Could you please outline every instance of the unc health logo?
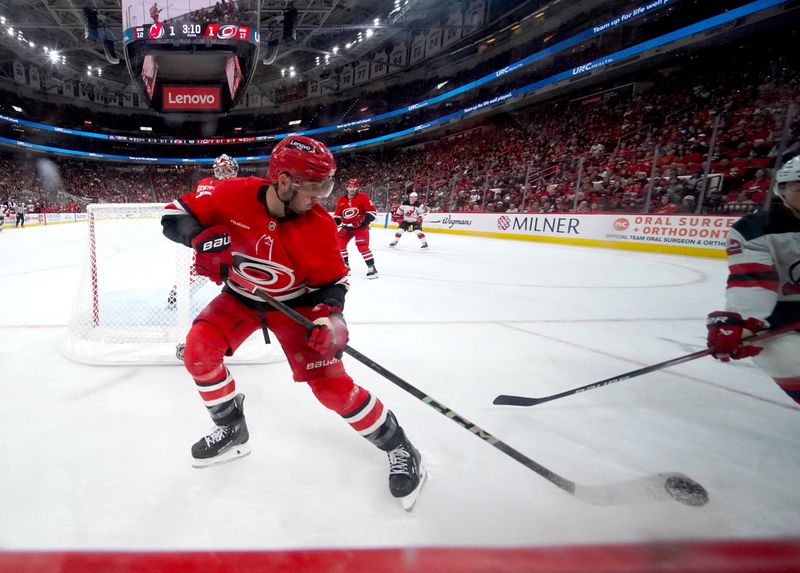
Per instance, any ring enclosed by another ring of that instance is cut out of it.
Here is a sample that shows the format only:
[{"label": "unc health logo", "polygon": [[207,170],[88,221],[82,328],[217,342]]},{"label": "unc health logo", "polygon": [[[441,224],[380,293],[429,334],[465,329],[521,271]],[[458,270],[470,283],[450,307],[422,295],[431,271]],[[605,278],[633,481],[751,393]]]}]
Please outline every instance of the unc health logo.
[{"label": "unc health logo", "polygon": [[617,218],[613,224],[613,228],[617,231],[622,232],[628,229],[630,223],[627,219],[623,218]]},{"label": "unc health logo", "polygon": [[497,225],[498,229],[503,230],[507,230],[511,225],[511,221],[509,217],[504,215],[503,215],[499,217],[497,221]]},{"label": "unc health logo", "polygon": [[148,35],[149,39],[159,39],[163,38],[165,31],[164,27],[162,23],[155,23],[150,26]]},{"label": "unc health logo", "polygon": [[[292,269],[273,261],[259,259],[239,253],[232,253],[232,264],[234,271],[246,278],[251,282],[271,294],[278,294],[285,293],[296,287],[296,280]],[[230,286],[240,292],[234,285]]]}]

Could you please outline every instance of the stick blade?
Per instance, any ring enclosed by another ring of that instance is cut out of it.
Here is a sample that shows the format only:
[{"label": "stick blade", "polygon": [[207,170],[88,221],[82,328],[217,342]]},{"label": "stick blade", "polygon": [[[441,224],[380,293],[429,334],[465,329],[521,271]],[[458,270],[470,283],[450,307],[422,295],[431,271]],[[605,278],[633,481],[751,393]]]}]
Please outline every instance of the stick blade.
[{"label": "stick blade", "polygon": [[541,400],[537,398],[509,395],[498,395],[493,401],[494,406],[495,405],[530,406],[538,404]]}]

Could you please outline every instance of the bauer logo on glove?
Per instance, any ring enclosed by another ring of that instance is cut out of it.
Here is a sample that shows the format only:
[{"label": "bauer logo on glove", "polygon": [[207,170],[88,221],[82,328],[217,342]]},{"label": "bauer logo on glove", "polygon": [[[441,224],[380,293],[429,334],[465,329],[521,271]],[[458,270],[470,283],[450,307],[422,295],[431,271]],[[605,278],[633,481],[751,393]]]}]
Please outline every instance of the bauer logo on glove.
[{"label": "bauer logo on glove", "polygon": [[769,327],[767,323],[761,320],[754,318],[743,319],[741,315],[735,312],[717,311],[709,314],[707,320],[708,335],[707,340],[707,345],[713,357],[725,362],[731,359],[740,359],[757,355],[762,351],[762,347],[746,344],[746,339],[756,333]]}]

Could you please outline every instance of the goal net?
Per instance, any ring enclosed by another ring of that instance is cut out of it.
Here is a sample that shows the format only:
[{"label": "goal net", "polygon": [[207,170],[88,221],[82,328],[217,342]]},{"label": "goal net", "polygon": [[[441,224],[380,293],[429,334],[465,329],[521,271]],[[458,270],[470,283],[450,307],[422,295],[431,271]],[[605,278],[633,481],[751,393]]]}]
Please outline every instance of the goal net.
[{"label": "goal net", "polygon": [[[130,365],[183,364],[176,356],[176,346],[184,341],[193,319],[220,290],[220,286],[193,273],[193,250],[163,237],[160,221],[164,204],[92,204],[87,207],[87,247],[82,279],[74,305],[63,349],[68,357],[81,363]],[[276,362],[284,358],[276,344],[265,345],[261,332],[257,331],[237,351],[233,362],[258,363]]]}]

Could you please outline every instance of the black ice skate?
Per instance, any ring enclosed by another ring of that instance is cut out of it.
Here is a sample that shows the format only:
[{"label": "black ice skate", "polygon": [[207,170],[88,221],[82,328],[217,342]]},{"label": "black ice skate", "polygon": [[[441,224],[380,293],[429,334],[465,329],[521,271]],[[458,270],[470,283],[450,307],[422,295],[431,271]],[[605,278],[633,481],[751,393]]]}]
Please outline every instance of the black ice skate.
[{"label": "black ice skate", "polygon": [[421,249],[428,249],[429,247],[427,243],[428,242],[426,242],[421,245]]},{"label": "black ice skate", "polygon": [[399,241],[395,240],[391,242],[390,241],[389,247],[395,247]]},{"label": "black ice skate", "polygon": [[421,461],[421,456],[419,452],[406,438],[397,447],[387,452],[390,466],[389,477],[389,486],[392,496],[399,499],[405,511],[411,511],[426,479],[427,473]]},{"label": "black ice skate", "polygon": [[213,432],[201,439],[192,446],[193,467],[199,468],[230,461],[239,457],[244,457],[250,453],[250,448],[248,443],[249,435],[243,411],[244,394],[237,394],[234,399],[234,404],[239,416],[231,424],[217,426]]},{"label": "black ice skate", "polygon": [[378,277],[378,272],[375,266],[373,265],[374,266],[369,266],[367,271],[366,276],[369,279],[377,279]]}]

